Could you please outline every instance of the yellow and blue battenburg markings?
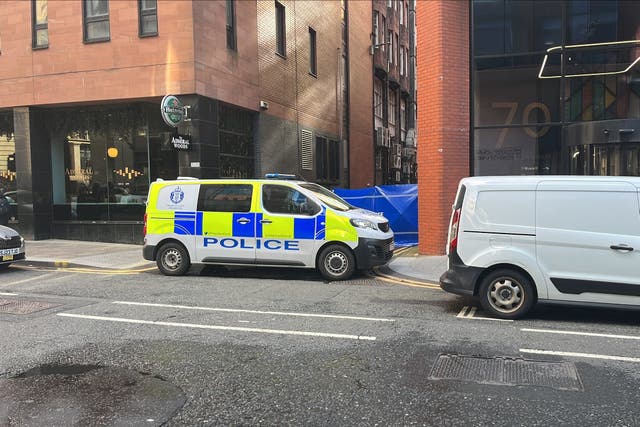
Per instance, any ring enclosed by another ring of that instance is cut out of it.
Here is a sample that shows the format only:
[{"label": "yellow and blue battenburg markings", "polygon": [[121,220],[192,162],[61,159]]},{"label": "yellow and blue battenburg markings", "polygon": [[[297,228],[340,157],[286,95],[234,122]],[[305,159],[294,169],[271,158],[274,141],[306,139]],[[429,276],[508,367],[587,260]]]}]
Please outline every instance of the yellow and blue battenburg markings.
[{"label": "yellow and blue battenburg markings", "polygon": [[[252,237],[261,238],[266,237],[271,238],[275,237],[311,240],[324,240],[326,236],[326,207],[321,214],[313,218],[297,218],[270,216],[262,213],[218,213],[187,211],[174,211],[174,234],[185,235],[204,236],[203,229],[210,235],[215,235],[231,237]],[[262,228],[266,226],[261,221],[268,218],[272,220],[266,231]]]}]

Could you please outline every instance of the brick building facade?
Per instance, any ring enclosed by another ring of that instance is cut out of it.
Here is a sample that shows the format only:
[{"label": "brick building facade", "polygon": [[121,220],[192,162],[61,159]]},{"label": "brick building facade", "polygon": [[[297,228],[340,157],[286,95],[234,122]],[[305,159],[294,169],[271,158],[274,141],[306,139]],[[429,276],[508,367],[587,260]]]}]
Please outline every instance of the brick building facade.
[{"label": "brick building facade", "polygon": [[[0,187],[13,191],[18,200],[15,226],[29,238],[65,238],[125,242],[140,241],[145,195],[150,181],[182,175],[206,178],[231,177],[258,177],[272,171],[295,174],[330,186],[359,187],[383,183],[376,180],[372,30],[373,2],[350,1],[153,1],[14,0],[4,2],[0,12],[0,152],[15,152],[10,161],[0,162]],[[187,107],[187,119],[175,129],[160,120],[159,103],[165,94],[176,95]],[[400,65],[397,58],[389,73],[394,90],[407,96],[409,84],[396,70]],[[169,141],[177,134],[190,139],[189,151],[175,150]],[[408,42],[407,30],[393,24],[404,47]],[[388,13],[402,4],[404,12],[407,2],[393,1]],[[399,104],[393,118],[400,119]]]}]

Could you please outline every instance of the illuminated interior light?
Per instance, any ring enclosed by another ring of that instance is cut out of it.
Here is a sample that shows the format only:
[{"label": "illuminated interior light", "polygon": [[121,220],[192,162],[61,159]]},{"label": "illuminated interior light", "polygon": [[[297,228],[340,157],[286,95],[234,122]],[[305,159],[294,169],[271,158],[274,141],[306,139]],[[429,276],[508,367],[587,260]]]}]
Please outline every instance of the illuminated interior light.
[{"label": "illuminated interior light", "polygon": [[[573,45],[568,45],[563,48],[565,52],[571,49],[581,49],[593,47],[623,45],[627,44],[632,45],[640,45],[640,40],[629,40],[625,41],[611,42]],[[577,74],[567,74],[563,77],[567,78],[584,77],[625,74],[630,70],[640,61],[640,57],[638,57],[628,66],[624,70],[605,72]],[[558,50],[562,52],[563,50],[562,46],[555,46],[548,49],[547,50],[542,63],[538,76],[539,79],[550,79],[561,78],[563,75],[556,75],[544,76],[543,74],[546,63],[550,53]]]}]

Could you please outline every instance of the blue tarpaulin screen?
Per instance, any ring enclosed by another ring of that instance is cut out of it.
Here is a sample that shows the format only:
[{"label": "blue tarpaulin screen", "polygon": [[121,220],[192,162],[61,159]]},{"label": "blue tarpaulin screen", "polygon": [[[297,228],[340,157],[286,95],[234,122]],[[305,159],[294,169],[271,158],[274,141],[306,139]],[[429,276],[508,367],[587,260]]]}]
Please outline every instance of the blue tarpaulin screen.
[{"label": "blue tarpaulin screen", "polygon": [[396,245],[401,246],[410,246],[418,243],[418,193],[416,184],[404,184],[400,185],[394,185],[378,186],[360,189],[333,189],[336,194],[355,206],[375,212],[381,212],[390,222],[391,227],[394,232]]}]

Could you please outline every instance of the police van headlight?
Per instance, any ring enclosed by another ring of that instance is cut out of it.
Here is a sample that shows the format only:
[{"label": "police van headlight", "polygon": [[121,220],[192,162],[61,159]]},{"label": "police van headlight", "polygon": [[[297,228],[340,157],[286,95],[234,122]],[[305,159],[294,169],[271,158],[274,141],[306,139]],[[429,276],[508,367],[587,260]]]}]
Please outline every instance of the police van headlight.
[{"label": "police van headlight", "polygon": [[359,228],[377,230],[377,225],[372,222],[367,220],[355,218],[351,218],[350,223],[354,226]]}]

